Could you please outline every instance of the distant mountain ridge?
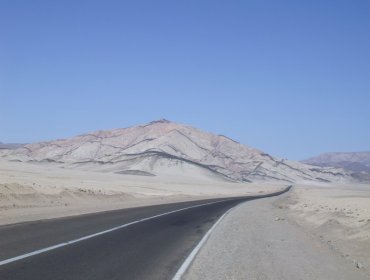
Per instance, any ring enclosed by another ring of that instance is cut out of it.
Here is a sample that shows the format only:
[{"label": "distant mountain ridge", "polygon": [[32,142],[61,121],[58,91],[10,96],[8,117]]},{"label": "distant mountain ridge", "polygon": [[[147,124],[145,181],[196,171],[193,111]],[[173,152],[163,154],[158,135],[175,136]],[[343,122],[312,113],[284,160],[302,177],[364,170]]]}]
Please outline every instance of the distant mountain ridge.
[{"label": "distant mountain ridge", "polygon": [[209,177],[238,182],[269,181],[295,182],[300,181],[335,182],[349,179],[347,173],[340,169],[332,168],[320,168],[293,161],[278,159],[266,153],[239,143],[225,136],[212,134],[186,125],[179,124],[164,119],[143,125],[126,128],[98,131],[66,139],[30,144],[15,150],[6,150],[1,152],[0,156],[13,160],[38,163],[52,162],[67,168],[75,168],[142,176],[156,176],[169,175],[180,176],[184,174]]},{"label": "distant mountain ridge", "polygon": [[16,149],[24,146],[25,145],[27,144],[19,143],[4,143],[0,142],[0,149]]},{"label": "distant mountain ridge", "polygon": [[301,161],[304,163],[322,167],[333,167],[342,168],[350,172],[353,177],[359,179],[363,181],[370,181],[370,151],[363,152],[338,152],[326,153]]}]

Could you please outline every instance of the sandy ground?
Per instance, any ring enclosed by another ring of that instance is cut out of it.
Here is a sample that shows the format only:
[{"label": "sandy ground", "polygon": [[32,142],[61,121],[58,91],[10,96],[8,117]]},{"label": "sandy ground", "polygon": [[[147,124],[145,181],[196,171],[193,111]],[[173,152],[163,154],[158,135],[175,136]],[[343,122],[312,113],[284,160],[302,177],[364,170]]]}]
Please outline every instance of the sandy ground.
[{"label": "sandy ground", "polygon": [[313,279],[328,280],[346,280],[351,279],[356,280],[369,279],[364,269],[360,269],[335,252],[325,243],[306,232],[305,228],[297,225],[295,221],[290,220],[288,208],[279,208],[284,201],[280,198],[269,198],[245,203],[238,206],[226,216],[212,234],[193,262],[184,276],[184,279],[240,279],[277,280],[294,279],[309,280]]},{"label": "sandy ground", "polygon": [[188,270],[185,279],[317,279],[370,279],[370,263],[370,187],[365,185],[348,186],[297,186],[289,193],[277,198],[271,198],[244,203],[231,211],[214,231]]},{"label": "sandy ground", "polygon": [[202,175],[192,177],[170,176],[155,177],[137,176],[66,169],[60,168],[49,163],[45,164],[33,164],[18,162],[10,162],[0,158],[0,224],[6,224],[41,219],[52,218],[100,211],[181,201],[230,196],[249,195],[275,191],[283,188],[283,186],[242,184],[223,182]]},{"label": "sandy ground", "polygon": [[[296,185],[291,192],[280,197],[254,201],[242,204],[228,214],[211,236],[192,265],[187,275],[187,279],[370,279],[370,185]],[[265,184],[239,184],[220,181],[202,174],[186,177],[180,174],[157,177],[136,176],[65,169],[49,164],[33,164],[7,161],[0,158],[0,225],[25,221],[58,217],[122,208],[218,197],[260,194],[283,189],[287,185]]]},{"label": "sandy ground", "polygon": [[294,221],[312,235],[323,242],[333,251],[358,268],[367,271],[370,279],[370,185],[359,185],[321,186],[322,187],[305,186],[298,186],[287,196],[285,200],[280,200],[279,206],[288,209],[288,218]]}]

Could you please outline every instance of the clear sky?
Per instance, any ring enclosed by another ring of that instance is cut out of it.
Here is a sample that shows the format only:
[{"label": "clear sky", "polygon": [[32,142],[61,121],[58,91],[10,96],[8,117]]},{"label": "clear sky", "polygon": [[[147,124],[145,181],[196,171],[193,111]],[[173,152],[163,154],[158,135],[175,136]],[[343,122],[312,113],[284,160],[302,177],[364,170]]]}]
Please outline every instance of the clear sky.
[{"label": "clear sky", "polygon": [[36,1],[0,0],[0,142],[31,142],[67,137],[95,130],[131,126],[162,118],[191,125],[207,131],[226,135],[240,142],[263,150],[275,156],[292,159],[302,159],[327,151],[355,151],[370,150],[370,0],[266,1],[204,1],[200,0],[100,1]]}]

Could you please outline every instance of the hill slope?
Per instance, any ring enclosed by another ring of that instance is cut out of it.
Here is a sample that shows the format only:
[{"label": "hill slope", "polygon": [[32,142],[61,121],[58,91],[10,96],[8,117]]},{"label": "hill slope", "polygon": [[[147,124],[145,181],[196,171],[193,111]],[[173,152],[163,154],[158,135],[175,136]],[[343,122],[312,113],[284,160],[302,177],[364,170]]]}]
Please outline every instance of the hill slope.
[{"label": "hill slope", "polygon": [[25,145],[26,144],[14,143],[4,143],[0,142],[0,149],[14,149],[19,148]]},{"label": "hill slope", "polygon": [[330,168],[319,168],[291,161],[277,159],[263,152],[236,142],[224,136],[207,133],[192,127],[162,120],[143,125],[127,128],[93,132],[67,139],[30,144],[15,150],[3,151],[1,155],[12,160],[18,160],[32,162],[52,162],[68,168],[77,168],[125,174],[147,175],[148,176],[161,175],[182,176],[186,173],[190,176],[202,176],[233,181],[251,181],[266,180],[292,182],[299,181],[318,181],[325,182],[346,180],[347,176],[342,170]]},{"label": "hill slope", "polygon": [[318,156],[307,159],[302,161],[304,163],[322,167],[335,167],[342,168],[353,174],[352,176],[363,181],[366,180],[366,181],[370,180],[370,152],[338,152],[336,153],[325,153]]}]

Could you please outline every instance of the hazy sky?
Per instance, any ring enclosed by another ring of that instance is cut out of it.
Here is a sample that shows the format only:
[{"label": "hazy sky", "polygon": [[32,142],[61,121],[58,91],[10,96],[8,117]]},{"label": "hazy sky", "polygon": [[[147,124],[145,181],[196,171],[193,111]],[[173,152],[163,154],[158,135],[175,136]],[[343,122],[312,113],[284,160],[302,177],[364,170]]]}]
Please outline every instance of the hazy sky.
[{"label": "hazy sky", "polygon": [[204,130],[226,135],[244,144],[259,148],[276,156],[293,159],[301,159],[327,151],[353,151],[370,150],[370,0],[326,1],[246,1],[159,0],[141,1],[34,1],[0,0],[0,142],[30,142],[67,137],[95,130],[130,126],[161,118],[192,125]]}]

